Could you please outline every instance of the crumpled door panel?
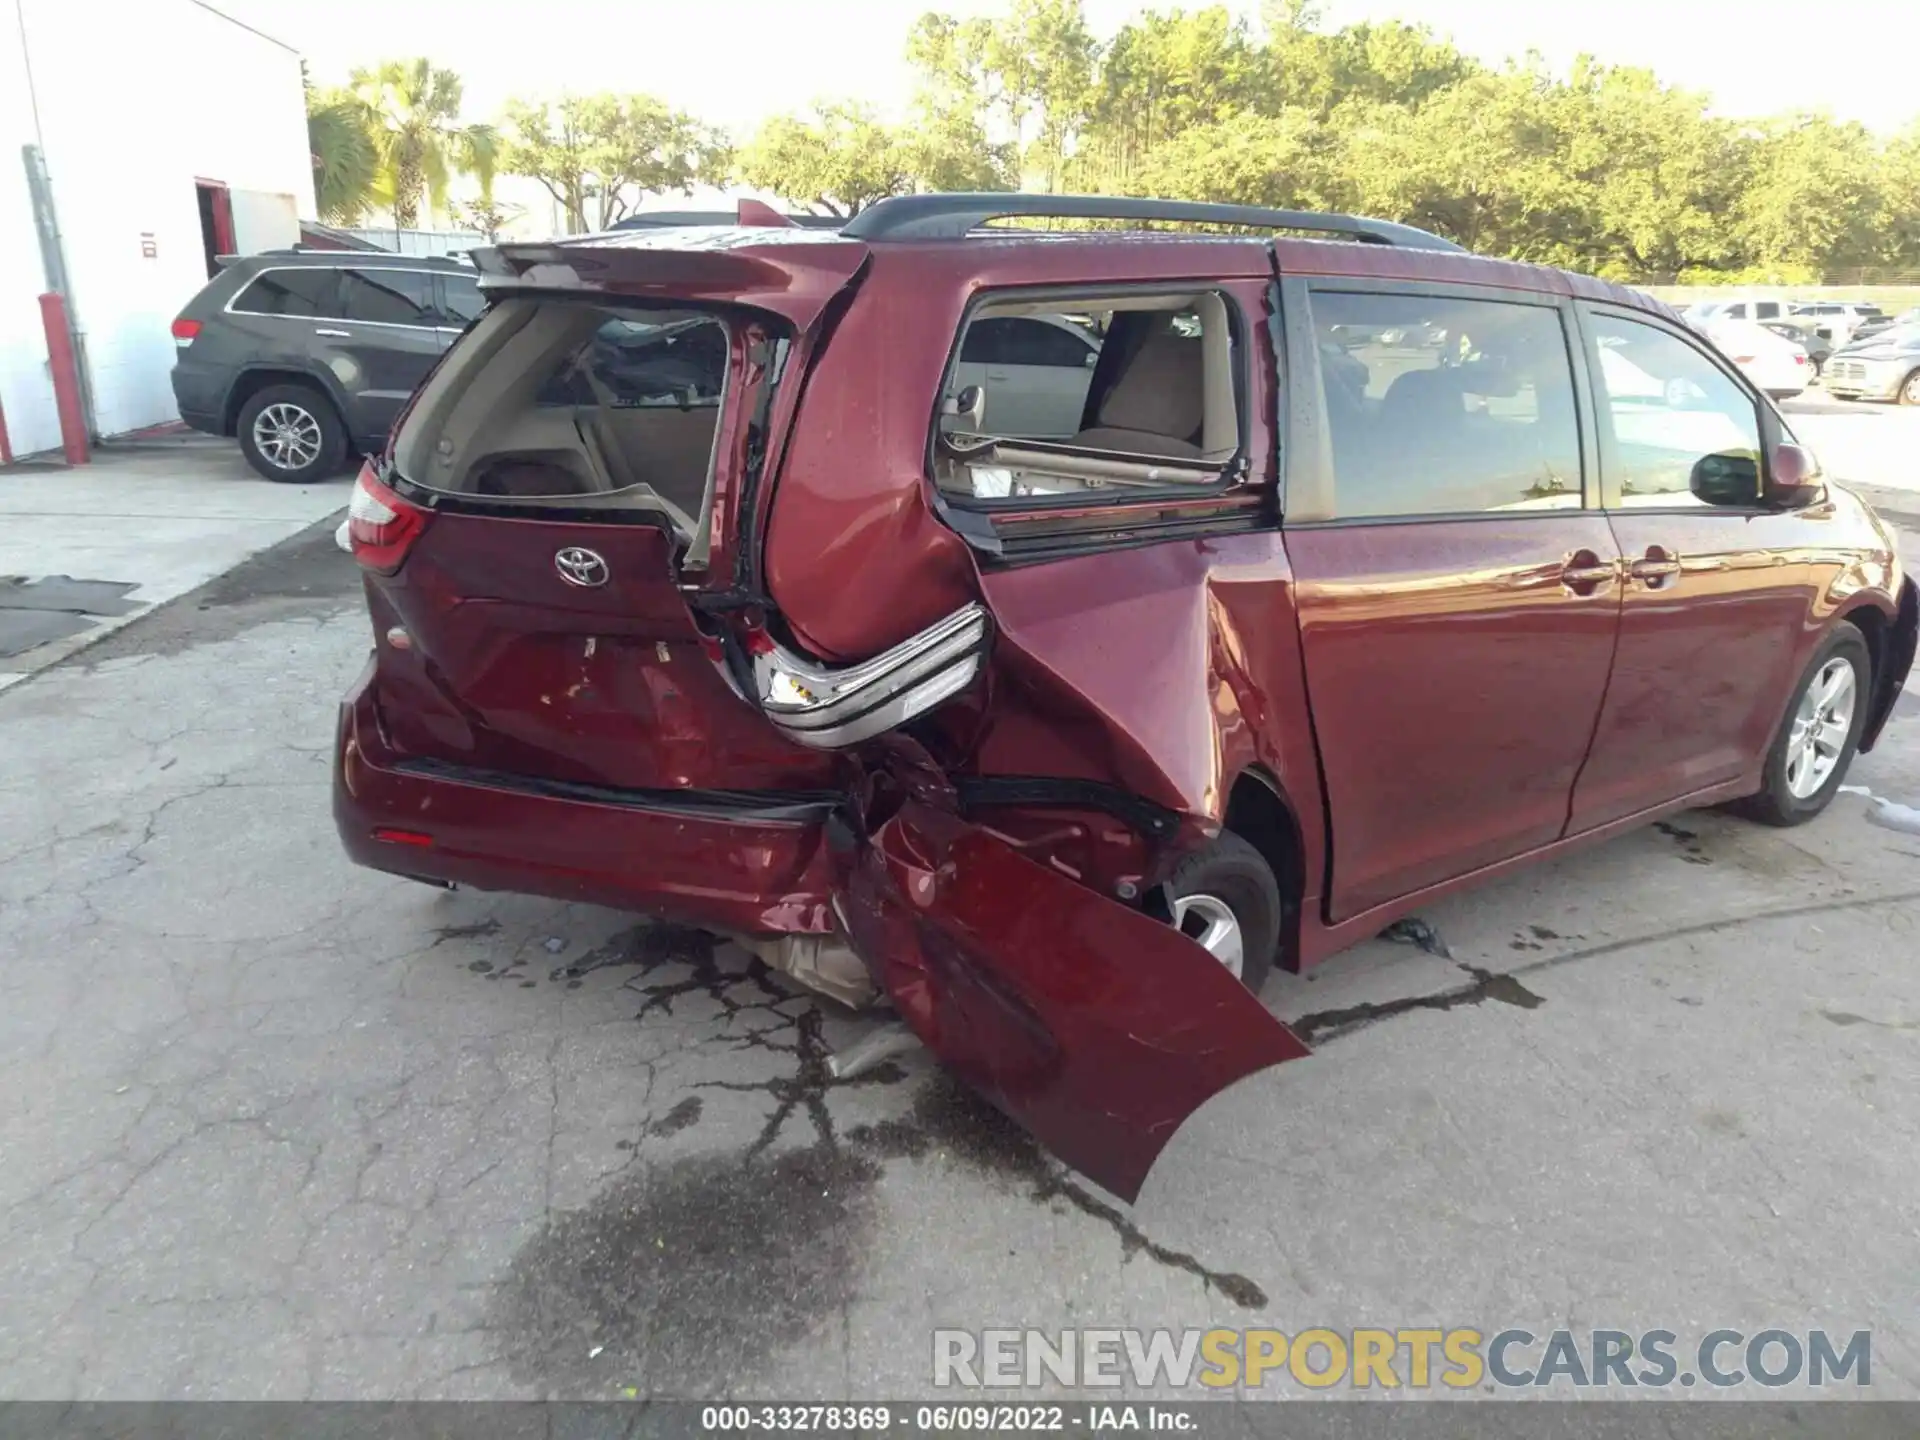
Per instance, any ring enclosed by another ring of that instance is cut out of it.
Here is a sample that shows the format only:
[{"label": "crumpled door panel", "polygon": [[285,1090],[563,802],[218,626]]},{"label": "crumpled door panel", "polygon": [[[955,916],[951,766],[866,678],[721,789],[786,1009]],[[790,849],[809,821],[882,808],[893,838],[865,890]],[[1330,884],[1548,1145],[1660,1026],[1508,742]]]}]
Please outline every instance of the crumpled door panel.
[{"label": "crumpled door panel", "polygon": [[1308,1048],[1200,947],[1163,923],[1027,858],[989,832],[917,800],[908,800],[855,851],[840,907],[852,943],[876,972],[906,1021],[941,1061],[1008,1113],[1067,1164],[1131,1202],[1155,1160],[1180,1124],[1211,1096],[1258,1070],[1307,1055]]}]

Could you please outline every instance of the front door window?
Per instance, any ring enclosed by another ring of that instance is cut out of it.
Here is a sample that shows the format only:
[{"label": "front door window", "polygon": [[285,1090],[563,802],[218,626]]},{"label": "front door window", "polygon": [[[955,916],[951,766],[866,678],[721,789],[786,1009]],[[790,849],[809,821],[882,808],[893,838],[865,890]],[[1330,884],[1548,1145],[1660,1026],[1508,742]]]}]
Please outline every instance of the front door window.
[{"label": "front door window", "polygon": [[1598,360],[1601,421],[1613,438],[1621,508],[1703,505],[1753,506],[1759,499],[1761,442],[1756,400],[1698,348],[1666,330],[1602,312],[1591,319]]}]

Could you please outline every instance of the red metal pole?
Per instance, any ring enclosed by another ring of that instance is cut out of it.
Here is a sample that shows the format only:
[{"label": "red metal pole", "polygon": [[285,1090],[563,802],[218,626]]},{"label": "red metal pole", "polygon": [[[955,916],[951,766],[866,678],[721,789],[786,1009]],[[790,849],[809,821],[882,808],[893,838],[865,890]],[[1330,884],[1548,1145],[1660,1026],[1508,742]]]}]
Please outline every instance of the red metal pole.
[{"label": "red metal pole", "polygon": [[70,466],[89,464],[89,445],[79,384],[79,379],[64,298],[55,292],[39,296],[65,457]]}]

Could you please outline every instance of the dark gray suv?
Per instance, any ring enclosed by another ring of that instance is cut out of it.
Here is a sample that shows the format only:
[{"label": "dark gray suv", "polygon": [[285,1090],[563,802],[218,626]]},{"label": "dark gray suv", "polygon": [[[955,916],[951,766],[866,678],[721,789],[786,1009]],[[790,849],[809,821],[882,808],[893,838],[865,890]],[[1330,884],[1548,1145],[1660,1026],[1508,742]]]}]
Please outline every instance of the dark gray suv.
[{"label": "dark gray suv", "polygon": [[181,419],[196,430],[236,437],[250,464],[267,479],[299,483],[336,474],[349,456],[379,451],[400,409],[445,349],[483,307],[473,269],[459,260],[346,251],[268,253],[231,261],[184,309],[171,327],[179,351],[171,379]]}]

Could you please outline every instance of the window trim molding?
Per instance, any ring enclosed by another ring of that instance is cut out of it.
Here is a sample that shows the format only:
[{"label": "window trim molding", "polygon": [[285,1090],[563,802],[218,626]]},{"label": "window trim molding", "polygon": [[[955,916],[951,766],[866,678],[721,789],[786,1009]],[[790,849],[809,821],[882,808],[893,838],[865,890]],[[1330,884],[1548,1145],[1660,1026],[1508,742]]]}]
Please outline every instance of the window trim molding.
[{"label": "window trim molding", "polygon": [[[923,455],[923,479],[937,513],[954,512],[981,517],[990,527],[996,518],[1016,519],[1040,517],[1052,511],[1151,505],[1161,509],[1187,501],[1212,503],[1242,487],[1250,490],[1271,489],[1264,478],[1250,474],[1252,435],[1249,397],[1254,391],[1250,369],[1254,361],[1250,322],[1226,277],[1214,276],[1186,280],[1175,278],[1039,286],[1007,285],[982,288],[970,297],[952,338],[933,400]],[[992,499],[954,494],[940,489],[935,470],[942,402],[952,382],[966,336],[980,309],[1015,298],[1023,304],[1136,296],[1145,298],[1201,294],[1213,294],[1221,303],[1228,320],[1237,441],[1232,455],[1218,466],[1218,479],[1207,485],[1173,485],[1165,488],[1113,487],[1114,493],[1090,500],[1086,491]],[[955,526],[965,539],[973,526]]]},{"label": "window trim molding", "polygon": [[[1495,520],[1513,523],[1601,512],[1598,427],[1584,336],[1572,298],[1550,292],[1503,286],[1368,278],[1356,276],[1282,275],[1279,286],[1287,333],[1287,369],[1293,380],[1286,402],[1287,428],[1282,453],[1282,528],[1327,528],[1389,524]],[[1354,293],[1517,305],[1553,312],[1561,329],[1574,405],[1581,480],[1578,505],[1528,510],[1436,511],[1386,515],[1340,515],[1329,418],[1313,303],[1315,295]]]},{"label": "window trim molding", "polygon": [[[1583,350],[1588,355],[1596,430],[1599,434],[1600,509],[1607,514],[1753,517],[1780,513],[1757,498],[1752,506],[1717,506],[1697,502],[1627,507],[1622,504],[1620,463],[1611,423],[1601,432],[1597,413],[1606,401],[1603,379],[1598,375],[1598,338],[1591,321],[1602,316],[1640,325],[1668,335],[1693,350],[1745,395],[1754,407],[1756,432],[1760,443],[1763,488],[1770,478],[1771,453],[1782,437],[1782,422],[1772,402],[1702,336],[1657,314],[1615,304],[1582,300],[1573,306]],[[1750,318],[1748,325],[1764,323]]]},{"label": "window trim molding", "polygon": [[[457,337],[486,313],[488,302],[485,292],[480,290],[476,278],[450,275],[446,272],[434,272],[436,277],[434,310],[442,322],[436,328]],[[448,292],[447,281],[451,278],[466,278],[472,281],[481,306],[479,313],[469,319],[463,319],[454,314],[448,302]]]},{"label": "window trim molding", "polygon": [[429,332],[460,328],[447,324],[424,325],[363,320],[337,314],[302,316],[258,311],[239,307],[238,303],[262,279],[268,275],[286,273],[326,274],[331,278],[335,298],[332,303],[339,309],[347,308],[340,298],[346,270],[365,268],[435,277],[436,282],[430,289],[430,308],[436,314],[444,314],[440,301],[442,290],[437,280],[446,272],[421,267],[389,265],[361,267],[343,264],[336,266],[266,266],[255,272],[224,305],[222,313],[264,319],[303,322],[327,322]]}]

